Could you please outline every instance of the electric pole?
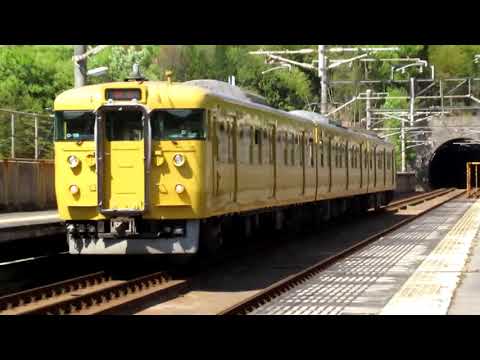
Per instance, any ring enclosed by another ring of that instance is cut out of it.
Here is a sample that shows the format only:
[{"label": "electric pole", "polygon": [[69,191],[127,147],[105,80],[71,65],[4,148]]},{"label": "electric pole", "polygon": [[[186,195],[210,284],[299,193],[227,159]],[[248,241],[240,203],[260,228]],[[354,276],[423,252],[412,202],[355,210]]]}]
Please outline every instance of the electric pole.
[{"label": "electric pole", "polygon": [[85,86],[87,82],[87,58],[83,57],[87,51],[87,45],[74,45],[74,58],[80,57],[78,60],[74,61],[74,84],[75,88]]},{"label": "electric pole", "polygon": [[318,71],[320,79],[321,91],[321,115],[328,115],[328,72],[327,59],[325,53],[325,45],[318,45]]}]

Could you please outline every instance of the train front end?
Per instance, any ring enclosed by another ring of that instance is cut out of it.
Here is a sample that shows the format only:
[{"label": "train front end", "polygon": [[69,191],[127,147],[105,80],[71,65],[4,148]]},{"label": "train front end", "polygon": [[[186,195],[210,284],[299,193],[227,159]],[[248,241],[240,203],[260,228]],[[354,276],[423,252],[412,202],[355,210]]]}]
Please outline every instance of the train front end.
[{"label": "train front end", "polygon": [[199,250],[200,220],[204,214],[203,203],[204,173],[204,152],[206,136],[206,113],[201,106],[203,96],[200,91],[166,83],[153,83],[136,81],[89,86],[68,91],[60,95],[55,102],[55,183],[59,215],[65,221],[70,254],[110,254],[114,255],[135,254],[194,254]]}]

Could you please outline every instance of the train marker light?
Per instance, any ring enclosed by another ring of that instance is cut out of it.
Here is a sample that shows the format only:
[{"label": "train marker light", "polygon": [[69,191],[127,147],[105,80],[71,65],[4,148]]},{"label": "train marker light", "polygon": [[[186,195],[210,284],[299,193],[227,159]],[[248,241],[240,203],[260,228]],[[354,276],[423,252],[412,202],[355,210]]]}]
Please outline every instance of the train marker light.
[{"label": "train marker light", "polygon": [[181,184],[177,184],[175,187],[175,190],[177,194],[180,194],[184,192],[185,191],[185,187]]},{"label": "train marker light", "polygon": [[79,192],[79,187],[76,185],[71,185],[69,189],[70,189],[70,191],[73,195],[77,195]]},{"label": "train marker light", "polygon": [[181,154],[175,154],[173,158],[175,166],[180,167],[184,165],[185,161],[185,157]]},{"label": "train marker light", "polygon": [[79,165],[80,161],[76,156],[72,155],[67,158],[67,163],[68,161],[69,165],[72,169],[77,167]]}]

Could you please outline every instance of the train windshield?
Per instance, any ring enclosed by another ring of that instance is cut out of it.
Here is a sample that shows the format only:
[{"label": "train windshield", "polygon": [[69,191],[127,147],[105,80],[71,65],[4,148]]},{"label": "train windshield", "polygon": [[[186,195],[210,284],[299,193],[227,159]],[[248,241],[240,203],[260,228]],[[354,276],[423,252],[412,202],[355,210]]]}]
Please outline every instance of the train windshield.
[{"label": "train windshield", "polygon": [[95,116],[93,112],[77,111],[59,111],[55,113],[55,141],[93,141],[94,139]]},{"label": "train windshield", "polygon": [[139,111],[109,111],[105,113],[106,123],[106,133],[109,141],[138,141],[143,139],[143,114]]},{"label": "train windshield", "polygon": [[150,117],[152,130],[152,138],[155,140],[204,140],[206,136],[204,110],[196,109],[190,110],[188,109],[160,110],[152,112]]}]

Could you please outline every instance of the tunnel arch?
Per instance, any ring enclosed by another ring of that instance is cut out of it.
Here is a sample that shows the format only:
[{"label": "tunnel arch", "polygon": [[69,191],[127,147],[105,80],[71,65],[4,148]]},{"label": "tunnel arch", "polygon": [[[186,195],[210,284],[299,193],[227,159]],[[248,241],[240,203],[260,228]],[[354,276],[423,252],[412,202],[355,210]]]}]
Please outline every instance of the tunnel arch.
[{"label": "tunnel arch", "polygon": [[465,142],[474,140],[470,138],[457,138],[448,141],[439,146],[433,154],[429,162],[428,168],[429,178],[429,184],[432,189],[450,187],[465,188],[466,184],[466,163],[472,161],[480,161],[480,144],[465,144]]}]

